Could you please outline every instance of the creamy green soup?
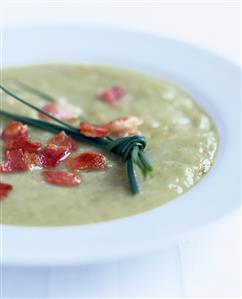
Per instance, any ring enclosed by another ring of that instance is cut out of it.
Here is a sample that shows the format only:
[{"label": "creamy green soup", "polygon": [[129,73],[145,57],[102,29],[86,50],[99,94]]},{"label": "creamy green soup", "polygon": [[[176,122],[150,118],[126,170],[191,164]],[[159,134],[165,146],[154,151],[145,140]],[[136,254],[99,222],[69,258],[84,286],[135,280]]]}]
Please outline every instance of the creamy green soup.
[{"label": "creamy green soup", "polygon": [[[52,226],[84,224],[110,220],[140,213],[162,205],[178,197],[196,185],[210,170],[214,162],[218,147],[218,136],[213,122],[206,112],[197,104],[193,97],[172,83],[162,79],[136,72],[101,66],[77,65],[46,65],[40,66],[7,69],[3,71],[3,84],[23,98],[41,107],[46,103],[43,99],[22,90],[12,82],[17,79],[52,95],[58,98],[64,98],[70,103],[81,108],[83,112],[75,124],[79,123],[80,119],[84,119],[96,124],[101,124],[125,115],[139,116],[145,122],[138,128],[147,139],[148,145],[146,152],[152,162],[154,169],[154,177],[144,180],[138,172],[141,193],[135,196],[131,194],[127,179],[126,166],[114,155],[103,152],[112,166],[102,171],[85,172],[81,173],[82,183],[76,187],[61,187],[48,184],[44,181],[40,170],[34,170],[22,173],[6,174],[1,174],[1,181],[6,182],[14,186],[14,190],[0,202],[1,208],[1,222],[7,224],[39,226]],[[98,98],[100,92],[114,85],[122,85],[129,91],[118,106],[112,106],[105,103]],[[36,112],[2,93],[2,108],[9,111],[31,117],[36,117]],[[54,135],[31,127],[31,140],[39,141],[45,144]],[[101,151],[94,147],[79,143],[78,153],[88,150]],[[3,126],[8,120],[0,118]],[[3,141],[1,141],[0,147],[3,148]]]}]

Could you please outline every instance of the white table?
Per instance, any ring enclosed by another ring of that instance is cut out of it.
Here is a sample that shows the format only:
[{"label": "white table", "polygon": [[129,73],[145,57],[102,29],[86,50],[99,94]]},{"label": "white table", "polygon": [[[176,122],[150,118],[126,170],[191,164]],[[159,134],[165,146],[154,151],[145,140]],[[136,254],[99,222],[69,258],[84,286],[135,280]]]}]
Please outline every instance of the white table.
[{"label": "white table", "polygon": [[[240,296],[240,212],[238,211],[218,221],[189,234],[181,241],[171,248],[144,256],[126,260],[109,263],[79,267],[59,268],[52,266],[45,268],[3,267],[1,292],[3,298],[79,298],[102,297],[146,297],[183,296],[190,297],[194,296],[225,297]],[[5,0],[3,4],[3,25],[16,25],[20,24],[29,25],[48,23],[80,23],[84,22],[114,25],[153,31],[193,42],[215,51],[240,64],[239,29],[239,5],[231,0],[229,4],[224,1],[196,1],[174,1],[147,2],[109,3],[102,1],[77,2],[71,1],[64,3],[52,1],[26,2]]]}]

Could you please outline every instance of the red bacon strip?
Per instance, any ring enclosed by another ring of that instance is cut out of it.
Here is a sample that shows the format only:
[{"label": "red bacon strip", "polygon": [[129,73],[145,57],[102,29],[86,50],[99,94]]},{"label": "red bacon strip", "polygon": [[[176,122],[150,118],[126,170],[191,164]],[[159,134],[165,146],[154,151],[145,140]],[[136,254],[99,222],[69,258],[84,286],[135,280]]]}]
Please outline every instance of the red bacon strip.
[{"label": "red bacon strip", "polygon": [[104,126],[95,125],[84,121],[81,121],[80,124],[80,132],[84,135],[88,137],[98,138],[102,137],[106,137],[110,135],[110,133],[109,129]]},{"label": "red bacon strip", "polygon": [[42,174],[45,180],[46,181],[51,184],[68,187],[75,186],[79,185],[81,182],[81,177],[76,174],[70,173],[72,172],[62,171],[44,171]]},{"label": "red bacon strip", "polygon": [[100,94],[100,99],[107,103],[111,105],[114,105],[122,99],[122,98],[127,92],[125,88],[121,86],[113,86],[108,89],[104,91]]},{"label": "red bacon strip", "polygon": [[[75,119],[81,114],[81,110],[78,108],[70,105],[64,102],[60,101],[55,101],[45,105],[42,109],[43,110],[53,116],[54,116],[59,119],[64,120],[71,120]],[[50,118],[45,115],[41,113],[39,113],[39,118],[40,118],[44,120],[52,121]]]},{"label": "red bacon strip", "polygon": [[73,158],[70,158],[66,160],[66,164],[69,169],[73,171],[86,170],[99,170],[107,168],[108,165],[107,160],[103,154],[95,152],[85,152]]},{"label": "red bacon strip", "polygon": [[22,149],[24,152],[35,153],[39,152],[41,148],[41,144],[39,143],[34,143],[29,140],[25,137],[24,137],[21,136],[16,139],[7,141],[6,148],[9,150],[18,149]]},{"label": "red bacon strip", "polygon": [[28,168],[28,169],[32,170],[33,169],[40,169],[42,168],[42,164],[41,157],[39,154],[35,153],[24,152],[24,159],[25,163]]},{"label": "red bacon strip", "polygon": [[120,118],[112,121],[111,121],[105,125],[108,130],[110,131],[111,135],[112,135],[116,137],[122,137],[134,135],[139,135],[140,133],[138,130],[138,126],[140,126],[143,122],[143,120],[135,116],[124,116]]},{"label": "red bacon strip", "polygon": [[6,162],[0,165],[0,172],[9,173],[14,172],[18,172],[27,171],[28,169],[28,168],[24,160],[24,154],[22,149],[15,149],[13,150],[8,150],[6,153]]},{"label": "red bacon strip", "polygon": [[41,157],[42,162],[44,167],[53,167],[57,166],[58,163],[66,158],[67,158],[70,153],[69,149],[65,146],[59,146],[52,144],[50,144],[46,146],[42,152]]},{"label": "red bacon strip", "polygon": [[4,141],[8,141],[16,139],[21,137],[23,138],[27,138],[28,136],[28,129],[27,125],[25,125],[18,121],[12,121],[8,123],[2,133],[2,138]]},{"label": "red bacon strip", "polygon": [[53,144],[57,146],[65,146],[71,151],[76,151],[77,149],[77,144],[75,140],[67,135],[65,135],[67,134],[63,131],[56,135],[51,139],[50,140],[48,144]]},{"label": "red bacon strip", "polygon": [[13,186],[9,184],[5,183],[1,183],[0,181],[0,200],[7,196],[9,192],[13,189]]}]

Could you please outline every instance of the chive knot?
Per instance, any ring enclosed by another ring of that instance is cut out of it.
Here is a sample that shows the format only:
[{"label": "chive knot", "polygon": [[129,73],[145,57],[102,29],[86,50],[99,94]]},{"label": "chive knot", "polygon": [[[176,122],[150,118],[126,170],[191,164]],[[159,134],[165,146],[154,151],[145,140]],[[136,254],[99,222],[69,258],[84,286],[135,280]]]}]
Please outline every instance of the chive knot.
[{"label": "chive knot", "polygon": [[108,145],[108,149],[112,152],[122,157],[123,161],[126,162],[128,158],[129,158],[133,155],[132,154],[133,149],[137,147],[138,149],[143,151],[145,149],[146,145],[146,141],[144,136],[132,136],[128,137],[124,137],[111,141],[110,142]]},{"label": "chive knot", "polygon": [[139,187],[137,182],[136,175],[133,165],[134,162],[140,169],[145,177],[149,174],[152,174],[152,166],[149,160],[145,154],[144,150],[146,146],[146,140],[144,136],[140,136],[134,135],[136,136],[126,137],[120,138],[115,140],[111,140],[107,146],[110,152],[118,155],[122,158],[123,162],[126,162],[127,164],[128,177],[131,188],[133,194],[139,193]]}]

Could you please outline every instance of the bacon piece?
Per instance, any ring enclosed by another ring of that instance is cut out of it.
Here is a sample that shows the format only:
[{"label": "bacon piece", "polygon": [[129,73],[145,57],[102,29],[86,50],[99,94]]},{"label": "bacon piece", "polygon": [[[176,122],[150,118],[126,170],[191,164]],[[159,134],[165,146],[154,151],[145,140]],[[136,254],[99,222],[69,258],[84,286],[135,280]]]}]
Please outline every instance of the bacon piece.
[{"label": "bacon piece", "polygon": [[143,122],[143,120],[137,117],[133,116],[125,116],[118,119],[111,121],[105,125],[108,130],[110,131],[111,135],[118,137],[122,137],[135,135],[139,135],[140,133],[137,129]]},{"label": "bacon piece", "polygon": [[79,175],[71,173],[72,172],[62,171],[44,171],[42,174],[45,180],[46,181],[51,184],[62,186],[70,187],[71,186],[76,186],[80,184],[81,183],[81,179]]},{"label": "bacon piece", "polygon": [[[81,113],[81,109],[73,106],[62,101],[56,100],[58,101],[51,102],[45,105],[42,109],[43,110],[53,116],[54,116],[59,119],[64,120],[72,120],[77,118]],[[38,114],[38,115],[41,119],[49,121],[52,121],[52,119],[41,113]]]},{"label": "bacon piece", "polygon": [[95,125],[84,121],[81,121],[80,124],[80,132],[84,135],[89,137],[98,138],[102,137],[106,137],[111,134],[110,133],[109,129],[104,126],[99,125]]},{"label": "bacon piece", "polygon": [[22,149],[24,152],[35,153],[39,152],[41,148],[41,144],[39,143],[34,143],[29,140],[25,137],[20,136],[16,139],[8,140],[6,146],[6,148],[10,150],[17,149]]},{"label": "bacon piece", "polygon": [[46,146],[42,152],[41,156],[41,160],[44,167],[55,167],[59,162],[65,160],[63,159],[67,158],[70,153],[69,149],[65,146],[57,146],[53,144],[50,144]]},{"label": "bacon piece", "polygon": [[103,154],[95,152],[85,152],[73,158],[70,158],[66,160],[66,164],[69,169],[73,171],[84,170],[98,170],[107,168],[108,165],[107,160]]},{"label": "bacon piece", "polygon": [[48,144],[53,144],[59,146],[65,146],[71,151],[76,151],[77,149],[77,144],[75,140],[67,135],[65,135],[67,134],[63,131],[56,135],[51,139],[50,140]]},{"label": "bacon piece", "polygon": [[2,133],[2,139],[5,141],[7,141],[15,139],[20,137],[25,138],[29,137],[28,136],[28,127],[22,123],[18,121],[12,121],[8,123]]},{"label": "bacon piece", "polygon": [[5,183],[1,183],[0,181],[0,200],[7,196],[9,192],[13,189],[13,186],[9,184]]},{"label": "bacon piece", "polygon": [[28,169],[32,170],[30,169],[40,169],[42,168],[42,164],[41,157],[39,154],[35,153],[24,152],[24,159],[25,163],[28,168]]},{"label": "bacon piece", "polygon": [[107,103],[111,105],[114,105],[122,99],[122,98],[127,92],[125,88],[121,86],[113,86],[108,89],[104,91],[100,94],[100,99]]},{"label": "bacon piece", "polygon": [[6,153],[6,162],[0,165],[0,172],[9,173],[14,172],[18,172],[27,171],[28,169],[27,165],[25,163],[24,158],[24,154],[22,149],[16,149],[12,150],[8,150]]}]

